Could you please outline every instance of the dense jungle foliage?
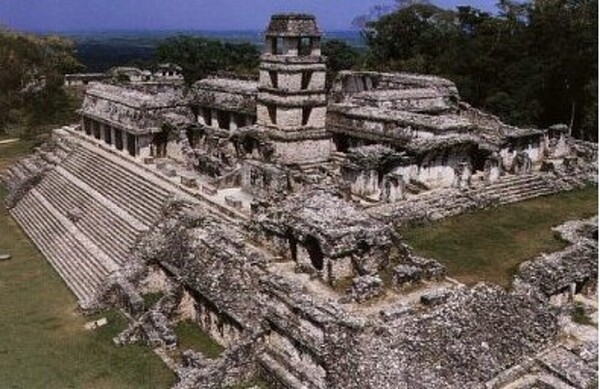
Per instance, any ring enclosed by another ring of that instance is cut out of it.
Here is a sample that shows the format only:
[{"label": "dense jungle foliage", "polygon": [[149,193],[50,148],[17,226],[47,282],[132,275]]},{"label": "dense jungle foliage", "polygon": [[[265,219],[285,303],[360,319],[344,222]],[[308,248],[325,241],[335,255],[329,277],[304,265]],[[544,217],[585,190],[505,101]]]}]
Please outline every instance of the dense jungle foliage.
[{"label": "dense jungle foliage", "polygon": [[74,46],[71,41],[57,36],[48,36],[44,37],[14,32],[0,28],[0,136],[9,134],[15,136],[32,137],[49,125],[58,125],[68,123],[74,119],[74,108],[78,103],[78,99],[63,89],[63,74],[82,70],[81,66],[74,56]]}]

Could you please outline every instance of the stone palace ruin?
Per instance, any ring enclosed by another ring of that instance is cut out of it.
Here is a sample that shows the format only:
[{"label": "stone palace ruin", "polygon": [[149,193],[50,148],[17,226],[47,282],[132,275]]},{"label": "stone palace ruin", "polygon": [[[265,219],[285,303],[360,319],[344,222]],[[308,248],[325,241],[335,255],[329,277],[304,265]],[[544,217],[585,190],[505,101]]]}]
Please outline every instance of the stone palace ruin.
[{"label": "stone palace ruin", "polygon": [[[327,91],[325,61],[320,51],[321,33],[311,15],[273,15],[266,31],[259,80],[208,77],[187,88],[177,82],[91,82],[87,87],[79,124],[54,130],[52,140],[9,169],[3,179],[9,189],[8,205],[13,216],[74,293],[84,311],[118,306],[133,318],[129,328],[114,340],[118,343],[144,342],[161,351],[178,345],[173,326],[180,320],[192,320],[226,351],[215,360],[191,351],[184,352],[180,362],[171,366],[180,378],[176,388],[218,388],[241,384],[258,377],[273,388],[585,388],[597,381],[597,333],[579,332],[566,313],[576,300],[587,304],[588,313],[596,309],[598,219],[568,222],[556,230],[571,244],[563,251],[544,255],[522,264],[509,291],[485,282],[470,288],[447,277],[444,266],[434,259],[416,256],[396,230],[400,225],[428,222],[475,209],[510,203],[597,183],[597,146],[570,138],[566,125],[540,129],[512,127],[462,101],[453,82],[433,76],[352,71],[341,72]],[[144,305],[143,294],[161,292],[163,297],[151,306]]]}]

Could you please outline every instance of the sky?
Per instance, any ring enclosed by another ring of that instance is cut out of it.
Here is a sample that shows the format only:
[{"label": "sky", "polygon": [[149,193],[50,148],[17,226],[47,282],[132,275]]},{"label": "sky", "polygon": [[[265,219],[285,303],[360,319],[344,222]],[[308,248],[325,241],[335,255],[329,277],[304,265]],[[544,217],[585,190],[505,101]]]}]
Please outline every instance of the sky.
[{"label": "sky", "polygon": [[[259,30],[265,27],[271,14],[285,12],[304,12],[316,15],[321,29],[328,31],[345,30],[351,29],[351,21],[358,15],[367,14],[371,6],[393,4],[394,0],[0,0],[0,24],[12,29],[37,32],[50,31],[144,30],[194,29],[199,30]],[[445,8],[453,8],[459,5],[469,5],[490,12],[494,11],[495,0],[434,0],[435,5]]]}]

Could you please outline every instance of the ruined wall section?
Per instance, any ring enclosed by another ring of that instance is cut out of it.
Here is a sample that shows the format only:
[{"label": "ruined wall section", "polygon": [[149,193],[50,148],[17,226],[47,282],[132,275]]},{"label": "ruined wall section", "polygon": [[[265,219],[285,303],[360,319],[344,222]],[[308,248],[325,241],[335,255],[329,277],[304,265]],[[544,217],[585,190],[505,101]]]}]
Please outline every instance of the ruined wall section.
[{"label": "ruined wall section", "polygon": [[129,132],[134,133],[159,132],[161,124],[160,115],[176,108],[181,108],[186,105],[181,90],[170,88],[165,89],[134,87],[124,87],[99,83],[93,85],[87,90],[81,110],[82,115],[107,124],[118,127]]},{"label": "ruined wall section", "polygon": [[200,211],[188,211],[180,210],[173,213],[160,222],[154,232],[145,238],[140,247],[144,262],[159,264],[170,277],[179,281],[194,300],[195,315],[201,328],[225,347],[237,342],[241,337],[259,330],[263,303],[257,300],[259,291],[257,269],[267,260],[258,252],[253,250],[245,244],[244,237],[237,232],[235,227],[228,225],[223,221],[218,221]]},{"label": "ruined wall section", "polygon": [[455,84],[448,80],[439,77],[422,75],[405,73],[382,73],[370,71],[341,71],[335,81],[331,90],[332,98],[335,103],[341,102],[345,99],[357,93],[373,91],[398,90],[432,89],[436,91],[439,95],[451,97],[451,101],[455,104],[459,101],[459,94]]},{"label": "ruined wall section", "polygon": [[76,145],[60,132],[54,131],[51,139],[47,142],[36,148],[33,154],[19,160],[7,168],[0,176],[0,181],[6,188],[8,192],[5,200],[5,204],[8,209],[13,207],[33,188],[40,182],[47,173],[69,156]]},{"label": "ruined wall section", "polygon": [[255,239],[273,250],[273,252],[297,263],[298,268],[319,273],[323,279],[331,283],[335,283],[342,279],[356,275],[375,274],[387,264],[389,251],[392,245],[393,230],[374,219],[341,198],[320,189],[290,196],[280,205],[273,206],[255,219],[253,229]]},{"label": "ruined wall section", "polygon": [[[256,111],[257,82],[253,81],[232,79],[216,78],[207,78],[194,84],[192,91],[191,103],[201,108],[209,108],[231,112],[235,112],[255,117]],[[211,123],[205,123],[200,112],[198,118],[200,122],[206,125],[211,125]]]},{"label": "ruined wall section", "polygon": [[460,288],[449,292],[445,301],[419,311],[408,312],[387,323],[376,323],[362,330],[333,333],[329,340],[332,352],[330,358],[336,361],[330,376],[329,388],[426,388],[439,387],[476,388],[503,370],[538,352],[554,342],[558,329],[555,314],[527,295],[511,295],[494,285],[480,284],[473,288]]},{"label": "ruined wall section", "polygon": [[598,218],[594,217],[586,220],[568,222],[553,229],[563,238],[571,244],[563,250],[539,256],[520,265],[515,280],[515,288],[520,291],[536,291],[546,298],[562,294],[572,295],[584,291],[596,294],[598,279]]}]

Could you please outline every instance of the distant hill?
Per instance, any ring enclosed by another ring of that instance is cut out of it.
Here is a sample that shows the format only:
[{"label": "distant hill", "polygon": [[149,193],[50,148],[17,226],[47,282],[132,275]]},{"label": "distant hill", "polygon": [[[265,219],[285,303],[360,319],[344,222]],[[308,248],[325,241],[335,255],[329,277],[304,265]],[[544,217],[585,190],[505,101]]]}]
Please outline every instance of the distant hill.
[{"label": "distant hill", "polygon": [[[248,42],[258,46],[263,44],[262,31],[214,31],[192,30],[142,31],[114,31],[76,32],[59,33],[73,40],[76,45],[76,54],[79,61],[85,65],[88,72],[103,72],[115,66],[127,65],[148,66],[152,62],[156,45],[161,41],[170,37],[181,35],[200,36],[231,42]],[[325,39],[336,39],[344,41],[355,47],[361,48],[365,46],[359,31],[330,31],[323,34]]]}]

